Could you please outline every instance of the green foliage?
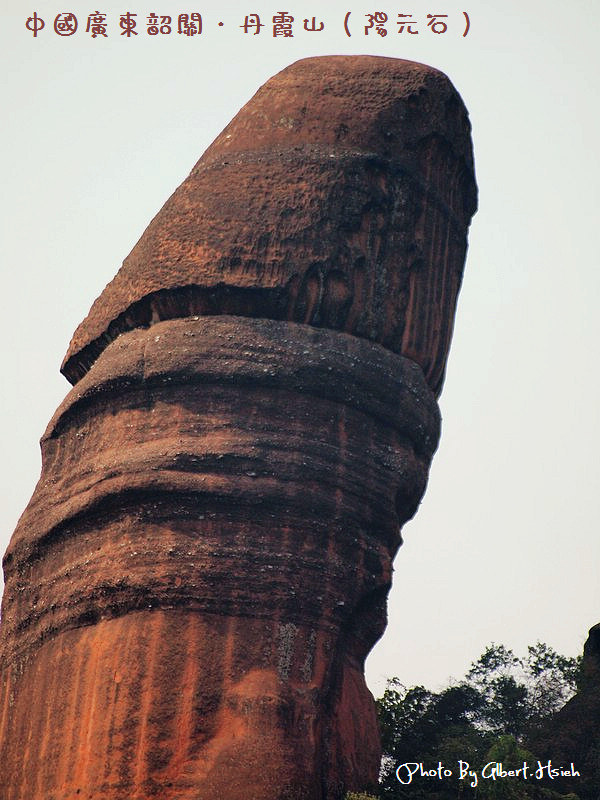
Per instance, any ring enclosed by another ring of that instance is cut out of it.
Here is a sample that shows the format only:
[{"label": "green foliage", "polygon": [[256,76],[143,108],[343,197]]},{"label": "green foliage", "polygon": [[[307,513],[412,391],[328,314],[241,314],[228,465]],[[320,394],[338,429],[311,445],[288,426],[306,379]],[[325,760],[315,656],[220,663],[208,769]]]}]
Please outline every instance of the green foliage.
[{"label": "green foliage", "polygon": [[552,714],[566,702],[579,686],[582,675],[582,656],[575,658],[568,658],[558,654],[551,648],[544,644],[538,642],[535,646],[528,646],[528,653],[525,664],[526,671],[529,677],[529,688],[531,708],[531,718],[539,720]]},{"label": "green foliage", "polygon": [[[519,770],[525,761],[530,764],[536,763],[533,754],[521,747],[512,735],[503,735],[494,741],[492,745],[485,755],[485,763],[501,763],[506,771],[511,770]],[[521,777],[508,777],[496,781],[490,780],[480,783],[479,797],[489,800],[519,800],[527,798],[535,798],[538,794],[537,787],[525,783]]]},{"label": "green foliage", "polygon": [[477,721],[480,727],[498,734],[509,733],[518,738],[522,737],[530,725],[536,723],[558,710],[575,691],[581,670],[581,658],[568,658],[560,655],[547,645],[539,642],[529,648],[525,660],[515,656],[513,651],[501,645],[490,645],[471,667],[465,679],[482,697],[482,714]]},{"label": "green foliage", "polygon": [[[526,761],[534,768],[536,757],[525,749],[523,743],[529,731],[558,710],[575,691],[581,670],[580,660],[563,657],[547,645],[539,643],[529,647],[526,658],[520,658],[502,645],[490,645],[472,665],[462,681],[434,694],[421,685],[406,689],[398,679],[392,679],[377,704],[383,750],[380,787],[382,800],[527,800],[554,800],[563,796],[535,781],[526,780],[518,771]],[[476,787],[459,774],[458,762],[466,763],[479,774],[486,764],[499,762],[505,771],[514,770],[517,775],[494,780],[478,780]],[[441,764],[452,768],[452,774],[424,776],[419,772],[409,785],[402,785],[396,777],[397,766],[408,763],[422,764],[425,773]]]},{"label": "green foliage", "polygon": [[344,800],[378,800],[378,798],[371,794],[350,792],[346,794]]}]

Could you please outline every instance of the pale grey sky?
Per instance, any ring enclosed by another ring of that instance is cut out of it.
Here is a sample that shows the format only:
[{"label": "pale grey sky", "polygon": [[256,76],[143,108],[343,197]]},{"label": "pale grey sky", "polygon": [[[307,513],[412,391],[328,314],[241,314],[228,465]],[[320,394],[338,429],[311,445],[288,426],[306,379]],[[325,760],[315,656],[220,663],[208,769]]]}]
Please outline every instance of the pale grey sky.
[{"label": "pale grey sky", "polygon": [[[51,24],[63,7],[44,0],[35,8],[47,26],[35,39],[24,25],[34,9],[11,0],[2,0],[2,161],[1,262],[4,311],[1,317],[2,359],[0,551],[4,549],[40,474],[39,437],[69,386],[58,370],[72,333],[154,215],[217,134],[268,77],[298,58],[317,54],[366,53],[407,58],[431,64],[448,74],[465,100],[472,119],[480,208],[471,228],[469,253],[441,406],[444,420],[442,438],[421,510],[404,531],[405,544],[398,555],[387,632],[367,662],[367,678],[375,694],[381,693],[387,675],[436,687],[452,676],[458,679],[490,640],[521,650],[540,638],[568,655],[579,653],[589,627],[600,620],[598,578],[599,400],[598,362],[600,278],[597,239],[600,172],[598,155],[600,76],[598,10],[591,0],[569,3],[508,0],[389,4],[376,8],[389,14],[387,37],[362,34],[364,14],[376,10],[367,4],[300,0],[286,8],[297,20],[294,39],[274,39],[266,26],[259,36],[245,35],[239,27],[247,13],[258,12],[265,23],[281,8],[262,3],[202,4],[204,32],[198,37],[146,35],[145,15],[179,13],[172,3],[101,4],[109,19],[108,39],[92,39],[84,30],[90,8],[77,0],[71,7],[81,27],[73,37],[57,37]],[[119,34],[118,14],[137,12],[139,35],[129,40]],[[420,35],[396,34],[396,13],[413,13]],[[426,28],[427,13],[447,14],[448,32],[438,36]],[[323,33],[304,33],[301,20],[314,14],[326,23]],[[352,39],[344,33],[343,20],[349,10]],[[465,9],[472,29],[463,39]]]}]

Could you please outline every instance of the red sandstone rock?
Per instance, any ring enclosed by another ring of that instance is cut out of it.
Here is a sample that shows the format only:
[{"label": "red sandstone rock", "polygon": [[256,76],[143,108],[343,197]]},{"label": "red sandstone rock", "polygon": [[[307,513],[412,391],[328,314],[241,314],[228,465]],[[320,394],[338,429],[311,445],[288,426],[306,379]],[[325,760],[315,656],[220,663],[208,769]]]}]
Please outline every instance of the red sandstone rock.
[{"label": "red sandstone rock", "polygon": [[435,393],[440,391],[466,249],[466,230],[476,204],[469,122],[461,99],[444,74],[421,64],[386,58],[337,56],[308,59],[295,63],[266,83],[212,144],[183,183],[161,209],[76,332],[61,369],[73,384],[83,375],[109,341],[125,331],[161,320],[196,315],[230,314],[296,321],[347,332],[379,343],[418,362]]},{"label": "red sandstone rock", "polygon": [[364,683],[363,660],[385,628],[385,604],[402,524],[416,512],[439,435],[439,415],[432,390],[440,387],[475,194],[466,112],[446,77],[428,67],[388,59],[342,57],[300,61],[270,81],[225,129],[150,226],[76,333],[63,369],[76,385],[56,413],[42,439],[43,475],[7,549],[0,649],[0,800],[162,799],[167,800],[333,800],[377,780],[379,748],[372,698]]}]

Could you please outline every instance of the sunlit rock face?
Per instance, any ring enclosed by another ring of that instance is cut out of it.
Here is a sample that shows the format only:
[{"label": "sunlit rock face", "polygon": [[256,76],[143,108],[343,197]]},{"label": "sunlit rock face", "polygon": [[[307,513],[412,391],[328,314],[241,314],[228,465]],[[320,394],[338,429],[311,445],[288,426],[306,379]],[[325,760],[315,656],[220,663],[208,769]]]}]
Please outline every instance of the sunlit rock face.
[{"label": "sunlit rock face", "polygon": [[377,782],[379,747],[373,703],[362,674],[365,657],[386,627],[385,605],[402,525],[418,508],[440,431],[437,406],[466,250],[466,233],[476,200],[468,118],[461,99],[443,74],[421,64],[374,57],[325,57],[298,61],[265,84],[211,146],[152,222],[74,335],[62,369],[74,385],[42,438],[43,473],[4,558],[5,587],[0,634],[0,796],[1,800],[162,799],[167,800],[330,800]]}]

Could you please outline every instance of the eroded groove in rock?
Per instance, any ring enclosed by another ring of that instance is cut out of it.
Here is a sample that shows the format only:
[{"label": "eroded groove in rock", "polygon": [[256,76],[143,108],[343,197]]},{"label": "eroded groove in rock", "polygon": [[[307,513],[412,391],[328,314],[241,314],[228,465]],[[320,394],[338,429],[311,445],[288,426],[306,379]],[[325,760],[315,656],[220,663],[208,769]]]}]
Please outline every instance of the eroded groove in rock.
[{"label": "eroded groove in rock", "polygon": [[298,62],[267,83],[222,133],[152,223],[74,336],[63,370],[75,384],[42,437],[42,476],[6,551],[0,651],[0,797],[4,800],[160,799],[173,800],[334,800],[377,780],[379,749],[373,703],[364,681],[364,659],[385,628],[387,595],[402,525],[418,508],[440,432],[437,405],[475,196],[468,123],[463,104],[445,76],[428,67],[390,59],[333,57]]},{"label": "eroded groove in rock", "polygon": [[460,97],[443,74],[422,64],[377,57],[323,57],[297,62],[267,82],[208,149],[189,176],[161,209],[74,335],[62,369],[73,384],[82,377],[107,344],[124,331],[181,316],[228,314],[289,320],[344,331],[381,344],[418,362],[435,393],[440,391],[466,249],[466,230],[476,202],[469,122]]}]

